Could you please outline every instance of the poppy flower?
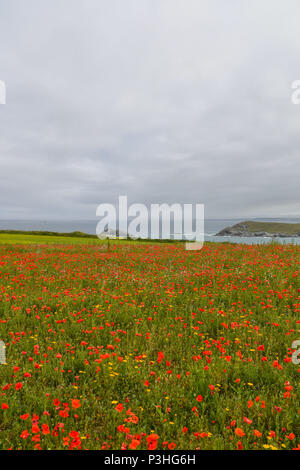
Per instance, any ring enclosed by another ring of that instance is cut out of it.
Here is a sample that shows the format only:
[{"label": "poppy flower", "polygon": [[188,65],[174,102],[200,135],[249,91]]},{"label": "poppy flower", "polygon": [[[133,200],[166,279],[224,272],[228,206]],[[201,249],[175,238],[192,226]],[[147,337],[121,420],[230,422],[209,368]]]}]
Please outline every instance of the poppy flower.
[{"label": "poppy flower", "polygon": [[47,424],[43,424],[42,427],[42,433],[45,435],[50,434],[49,426]]},{"label": "poppy flower", "polygon": [[235,430],[235,434],[240,437],[246,436],[245,435],[245,434],[242,428],[236,428]]},{"label": "poppy flower", "polygon": [[27,439],[30,434],[29,434],[28,430],[24,430],[20,435],[21,438],[23,439]]}]

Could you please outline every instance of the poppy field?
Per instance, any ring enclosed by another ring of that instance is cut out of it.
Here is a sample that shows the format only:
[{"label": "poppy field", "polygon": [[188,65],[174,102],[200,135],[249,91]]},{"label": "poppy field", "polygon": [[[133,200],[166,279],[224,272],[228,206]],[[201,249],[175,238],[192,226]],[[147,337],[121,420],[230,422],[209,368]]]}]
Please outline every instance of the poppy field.
[{"label": "poppy field", "polygon": [[207,243],[201,251],[186,251],[181,244],[122,243],[107,245],[102,242],[92,244],[46,243],[0,244],[0,339],[6,343],[6,364],[0,364],[0,449],[72,449],[114,450],[119,449],[165,449],[292,450],[300,447],[299,402],[298,387],[300,366],[292,362],[292,342],[300,339],[299,330],[300,283],[299,278],[300,247],[296,245],[244,245],[221,243]]}]

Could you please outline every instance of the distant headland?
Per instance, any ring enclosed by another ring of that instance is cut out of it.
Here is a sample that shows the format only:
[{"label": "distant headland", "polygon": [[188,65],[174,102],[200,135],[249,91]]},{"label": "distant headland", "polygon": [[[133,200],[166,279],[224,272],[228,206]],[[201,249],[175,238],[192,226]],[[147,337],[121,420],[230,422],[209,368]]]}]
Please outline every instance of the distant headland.
[{"label": "distant headland", "polygon": [[250,237],[300,237],[300,224],[292,223],[264,222],[248,221],[244,221],[229,227],[225,228],[216,234],[216,236],[227,236]]}]

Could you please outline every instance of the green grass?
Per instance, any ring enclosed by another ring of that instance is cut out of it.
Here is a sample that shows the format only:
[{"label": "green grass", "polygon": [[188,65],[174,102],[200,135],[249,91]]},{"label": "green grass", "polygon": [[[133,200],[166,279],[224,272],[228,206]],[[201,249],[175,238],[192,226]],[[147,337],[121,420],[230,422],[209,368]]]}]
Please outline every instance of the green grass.
[{"label": "green grass", "polygon": [[105,240],[101,240],[97,238],[88,238],[72,236],[67,237],[62,235],[41,235],[27,234],[5,233],[0,233],[0,244],[68,244],[72,245],[73,244],[77,245],[86,244],[101,244],[108,242]]},{"label": "green grass", "polygon": [[7,235],[27,235],[48,236],[53,236],[77,238],[84,238],[95,239],[99,238],[96,235],[84,233],[84,232],[77,231],[65,233],[50,231],[36,231],[14,230],[0,230],[0,234]]},{"label": "green grass", "polygon": [[294,224],[271,222],[263,222],[249,221],[245,221],[233,226],[237,228],[242,225],[246,227],[249,232],[254,232],[282,233],[290,235],[295,235],[300,234],[300,224]]}]

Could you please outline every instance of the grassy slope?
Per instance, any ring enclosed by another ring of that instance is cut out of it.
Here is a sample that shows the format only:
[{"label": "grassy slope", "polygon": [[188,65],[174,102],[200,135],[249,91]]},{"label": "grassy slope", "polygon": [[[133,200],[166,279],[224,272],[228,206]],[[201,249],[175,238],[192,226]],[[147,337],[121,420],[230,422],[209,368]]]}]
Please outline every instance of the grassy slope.
[{"label": "grassy slope", "polygon": [[77,244],[97,244],[106,243],[106,240],[104,241],[97,239],[78,237],[72,237],[56,236],[52,235],[48,236],[47,235],[15,234],[10,234],[0,233],[0,244],[66,244],[70,245]]},{"label": "grassy slope", "polygon": [[[86,234],[81,232],[63,233],[54,232],[22,231],[18,231],[0,230],[0,245],[3,244],[65,244],[69,245],[86,244],[91,245],[104,244],[108,243],[106,239],[102,240],[95,235]],[[154,243],[180,243],[178,240],[157,240],[139,239],[135,240],[127,239],[111,239],[109,243],[112,245],[116,244],[149,242]]]},{"label": "grassy slope", "polygon": [[294,235],[300,232],[300,224],[276,223],[278,222],[262,222],[250,221],[246,221],[236,225],[246,225],[248,230],[251,232],[259,232],[280,233],[284,233]]}]

